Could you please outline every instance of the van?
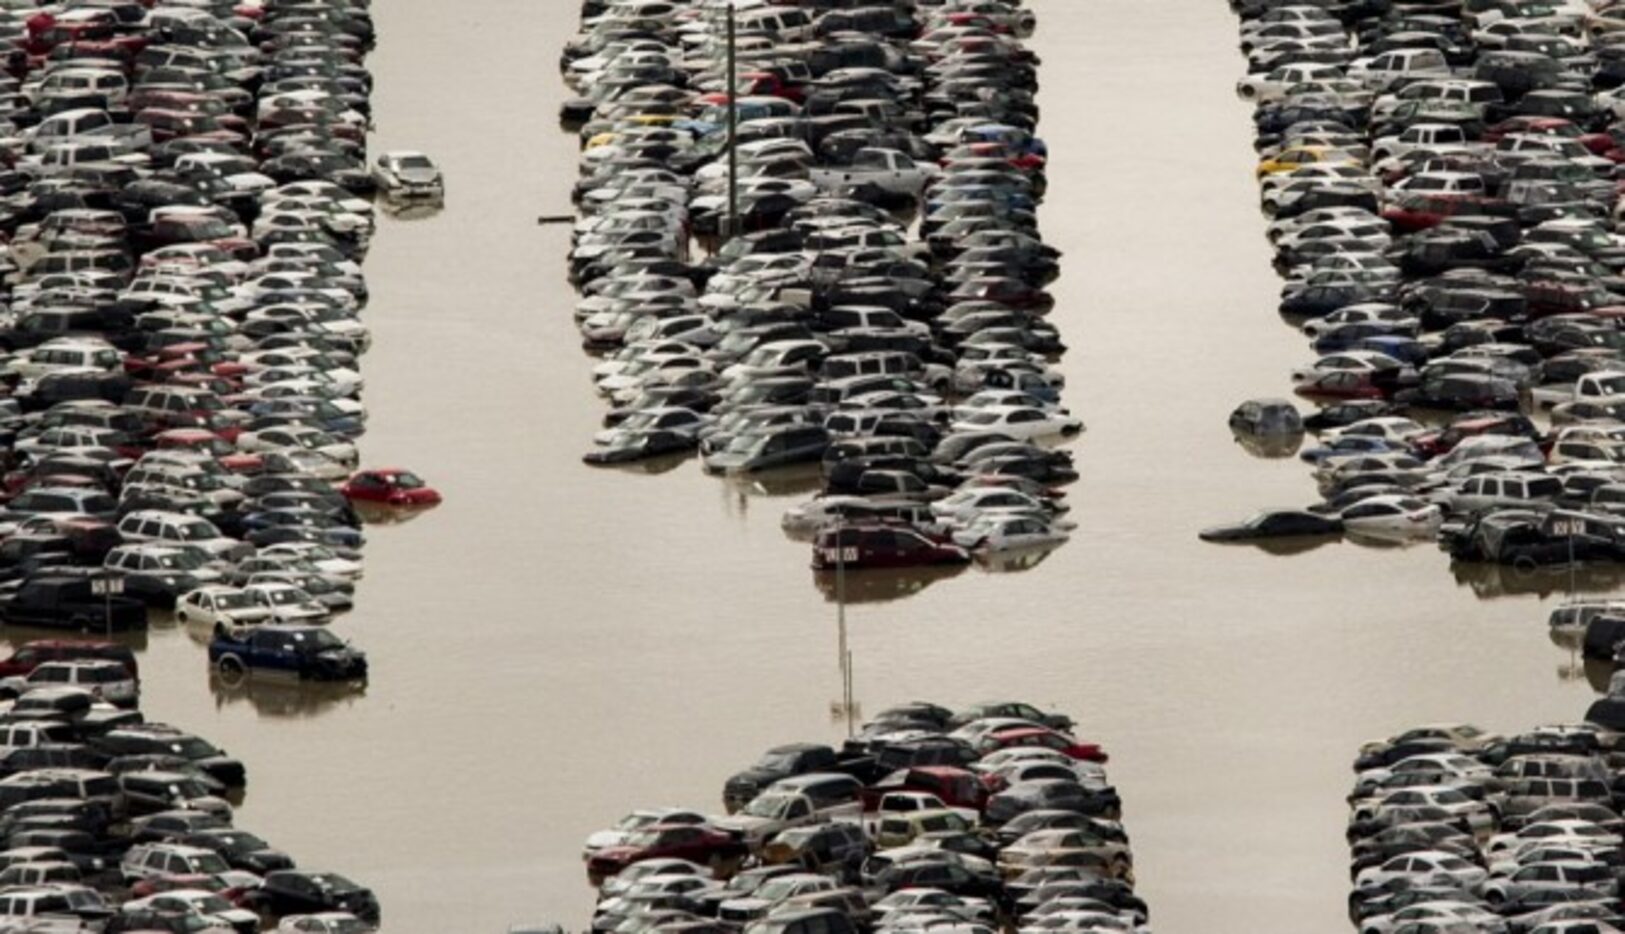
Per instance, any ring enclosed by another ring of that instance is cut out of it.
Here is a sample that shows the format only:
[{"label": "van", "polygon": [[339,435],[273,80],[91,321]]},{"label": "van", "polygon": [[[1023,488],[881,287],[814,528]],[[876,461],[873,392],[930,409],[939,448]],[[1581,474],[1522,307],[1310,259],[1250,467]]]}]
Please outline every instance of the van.
[{"label": "van", "polygon": [[741,35],[764,35],[780,43],[805,41],[815,38],[815,29],[811,15],[806,11],[793,7],[779,6],[739,12],[736,16],[736,32]]},{"label": "van", "polygon": [[134,543],[151,542],[187,544],[203,548],[215,557],[234,561],[249,557],[255,549],[251,544],[224,536],[213,524],[204,519],[187,514],[150,510],[144,510],[125,514],[116,527],[126,541]]},{"label": "van", "polygon": [[749,432],[736,436],[723,450],[705,455],[703,461],[706,470],[713,473],[730,472],[749,472],[818,461],[830,444],[830,433],[822,427],[814,425],[794,425]]},{"label": "van", "polygon": [[[836,465],[854,458],[878,456],[914,457],[923,458],[930,454],[922,443],[912,438],[888,436],[843,439],[830,444],[821,459],[822,470],[827,476]],[[830,416],[825,426],[840,417],[867,414],[859,412],[841,412]]]},{"label": "van", "polygon": [[217,395],[207,390],[187,387],[147,386],[134,389],[124,400],[125,407],[159,425],[169,427],[196,427],[208,413],[218,412],[224,409],[224,405]]},{"label": "van", "polygon": [[7,750],[25,748],[48,744],[71,743],[76,737],[75,731],[65,723],[45,721],[34,722],[5,724],[0,725],[0,754]]},{"label": "van", "polygon": [[127,811],[116,779],[108,773],[93,770],[68,768],[47,768],[18,773],[0,780],[0,808],[7,808],[20,803],[47,798],[64,798],[80,800],[97,806],[101,814],[110,820],[122,817]]},{"label": "van", "polygon": [[220,855],[208,849],[170,844],[135,845],[126,854],[120,865],[120,871],[126,881],[135,882],[143,879],[174,875],[208,875],[229,871],[230,867]]},{"label": "van", "polygon": [[97,698],[117,705],[134,706],[139,700],[139,686],[134,676],[120,661],[114,660],[43,661],[27,675],[0,683],[0,691],[18,694],[44,687],[75,687],[87,691]]}]

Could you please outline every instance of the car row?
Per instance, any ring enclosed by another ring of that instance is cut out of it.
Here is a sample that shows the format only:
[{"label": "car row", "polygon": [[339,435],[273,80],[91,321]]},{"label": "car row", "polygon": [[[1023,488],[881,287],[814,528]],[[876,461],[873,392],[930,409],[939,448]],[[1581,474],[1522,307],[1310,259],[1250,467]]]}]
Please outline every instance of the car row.
[{"label": "car row", "polygon": [[3,662],[12,674],[0,688],[0,926],[10,930],[81,932],[167,931],[200,934],[247,934],[265,929],[355,933],[375,930],[380,910],[375,894],[340,875],[298,868],[293,858],[254,833],[233,826],[233,805],[242,802],[248,780],[245,765],[202,737],[171,725],[146,719],[136,705],[137,666],[129,649],[116,643],[62,640],[24,645]]},{"label": "car row", "polygon": [[582,858],[599,893],[591,930],[775,934],[872,931],[888,933],[948,927],[983,934],[999,930],[1083,932],[1148,931],[1148,907],[1134,892],[1133,854],[1121,822],[1122,805],[1103,768],[1108,757],[1099,745],[1074,739],[1071,719],[1021,702],[993,700],[955,711],[927,702],[908,703],[882,712],[838,748],[814,742],[776,746],[723,783],[721,815],[702,808],[662,807],[637,810],[587,839]]},{"label": "car row", "polygon": [[1625,874],[1624,818],[1621,700],[1617,695],[1595,702],[1582,723],[1545,726],[1504,738],[1458,722],[1420,726],[1363,746],[1356,759],[1348,829],[1353,887],[1348,908],[1361,934],[1388,934],[1401,930],[1429,931],[1464,930],[1552,934],[1578,928],[1608,932],[1625,925],[1619,885]]},{"label": "car row", "polygon": [[[589,465],[672,462],[696,451],[706,472],[731,476],[819,470],[820,496],[785,515],[785,531],[813,541],[813,567],[857,570],[967,563],[974,554],[1054,548],[1068,538],[1058,487],[1077,476],[1060,444],[1083,431],[1083,422],[1061,405],[1060,336],[1048,320],[1060,255],[1040,238],[1035,215],[1046,188],[1047,149],[1037,134],[1037,59],[1021,40],[1036,26],[1031,12],[1012,0],[960,0],[915,4],[640,2],[587,3],[581,33],[566,47],[560,67],[580,98],[565,103],[563,119],[582,145],[569,273],[581,294],[573,317],[595,362],[592,380],[611,407]],[[729,75],[726,51],[731,27],[737,65]],[[1001,504],[962,509],[984,496]]]},{"label": "car row", "polygon": [[[1362,0],[1317,5],[1274,0],[1235,0],[1249,72],[1237,92],[1254,106],[1260,197],[1283,285],[1279,312],[1309,339],[1315,358],[1291,374],[1293,393],[1321,407],[1306,415],[1287,399],[1252,399],[1233,412],[1230,425],[1250,452],[1266,456],[1298,454],[1312,466],[1322,501],[1305,510],[1277,509],[1203,534],[1211,539],[1436,539],[1456,560],[1521,566],[1625,559],[1617,531],[1620,434],[1625,342],[1617,309],[1625,305],[1625,255],[1617,229],[1625,160],[1617,114],[1619,33],[1608,26],[1620,5],[1610,0],[1547,4]],[[1301,452],[1306,429],[1319,439]]]}]

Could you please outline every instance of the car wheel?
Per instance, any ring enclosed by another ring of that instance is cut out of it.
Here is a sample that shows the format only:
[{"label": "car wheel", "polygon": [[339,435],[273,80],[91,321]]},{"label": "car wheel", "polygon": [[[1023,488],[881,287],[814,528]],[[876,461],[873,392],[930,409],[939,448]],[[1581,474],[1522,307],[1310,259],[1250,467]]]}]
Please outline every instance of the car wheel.
[{"label": "car wheel", "polygon": [[76,615],[70,619],[70,627],[82,631],[89,631],[93,625],[91,621],[88,617],[81,615]]},{"label": "car wheel", "polygon": [[234,654],[225,654],[218,660],[217,666],[222,673],[230,675],[241,675],[246,673],[246,665],[240,657]]}]

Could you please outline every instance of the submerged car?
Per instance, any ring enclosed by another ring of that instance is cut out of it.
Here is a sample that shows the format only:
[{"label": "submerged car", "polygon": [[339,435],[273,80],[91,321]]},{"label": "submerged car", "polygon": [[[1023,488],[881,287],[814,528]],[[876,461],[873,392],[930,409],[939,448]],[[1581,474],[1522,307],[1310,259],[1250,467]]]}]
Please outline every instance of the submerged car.
[{"label": "submerged car", "polygon": [[846,569],[899,568],[948,564],[962,564],[970,561],[970,552],[958,544],[933,538],[908,526],[887,524],[845,526],[823,529],[818,535],[813,547],[813,567],[819,570]]},{"label": "submerged car", "polygon": [[371,173],[379,192],[387,197],[409,199],[440,199],[444,197],[444,184],[441,170],[428,156],[416,151],[392,151],[380,155],[372,168]]},{"label": "submerged car", "polygon": [[280,624],[236,628],[217,626],[208,648],[209,661],[223,672],[237,674],[252,672],[277,673],[313,680],[340,680],[363,679],[367,676],[367,658],[323,627]]},{"label": "submerged car", "polygon": [[378,468],[359,471],[353,475],[338,488],[341,493],[352,501],[376,503],[392,506],[417,506],[438,504],[442,496],[414,472],[399,468]]},{"label": "submerged car", "polygon": [[1343,530],[1340,520],[1301,510],[1265,510],[1241,522],[1202,530],[1199,535],[1203,540],[1213,542],[1246,541],[1272,538],[1335,535]]}]

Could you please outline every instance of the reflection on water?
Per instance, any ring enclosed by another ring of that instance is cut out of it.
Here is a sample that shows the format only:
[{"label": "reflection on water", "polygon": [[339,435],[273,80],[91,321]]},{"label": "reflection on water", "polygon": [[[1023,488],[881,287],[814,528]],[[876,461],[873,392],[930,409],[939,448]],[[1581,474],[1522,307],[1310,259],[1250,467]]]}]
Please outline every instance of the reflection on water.
[{"label": "reflection on water", "polygon": [[398,202],[380,197],[375,204],[385,214],[394,220],[405,221],[421,221],[431,219],[441,214],[444,206],[435,202]]},{"label": "reflection on water", "polygon": [[1323,535],[1309,535],[1206,543],[1211,547],[1229,550],[1254,551],[1277,557],[1287,557],[1305,554],[1342,540],[1343,536],[1335,533]]},{"label": "reflection on water", "polygon": [[761,497],[801,497],[820,492],[823,488],[823,479],[820,464],[804,464],[757,473],[739,474],[727,474],[722,476],[725,487],[730,491],[742,496]]},{"label": "reflection on water", "polygon": [[1430,532],[1409,534],[1399,531],[1387,532],[1372,530],[1359,531],[1347,530],[1343,533],[1344,539],[1351,544],[1368,548],[1389,550],[1413,548],[1424,544],[1428,550],[1436,550],[1437,546]]},{"label": "reflection on water", "polygon": [[618,464],[604,465],[594,465],[594,470],[611,474],[618,474],[626,477],[645,476],[658,476],[672,471],[694,458],[692,452],[676,452],[636,461]]},{"label": "reflection on water", "polygon": [[247,703],[260,715],[275,717],[312,717],[329,711],[339,705],[349,706],[358,702],[366,695],[366,684],[361,682],[310,682],[291,677],[249,673],[232,675],[210,670],[209,685],[216,707]]},{"label": "reflection on water", "polygon": [[979,555],[976,560],[980,569],[990,573],[1018,573],[1034,569],[1059,548],[1059,543],[1050,545],[1011,549]]},{"label": "reflection on water", "polygon": [[[1599,594],[1616,591],[1625,586],[1625,564],[1603,563],[1578,565],[1522,567],[1490,563],[1451,561],[1450,570],[1457,584],[1467,586],[1480,599],[1532,595],[1544,598],[1573,593]],[[1545,623],[1543,612],[1538,622]]]},{"label": "reflection on water", "polygon": [[961,564],[908,569],[880,569],[848,570],[842,574],[832,570],[820,570],[812,572],[814,584],[826,602],[843,602],[849,604],[883,603],[900,600],[919,594],[936,582],[956,577],[964,573],[968,565]]},{"label": "reflection on water", "polygon": [[67,630],[7,625],[0,628],[3,633],[5,645],[14,647],[26,642],[38,640],[80,639],[86,638],[113,642],[127,646],[138,653],[146,651],[149,641],[148,631],[142,630],[119,631],[111,633],[93,630],[86,632]]},{"label": "reflection on water", "polygon": [[1232,430],[1232,436],[1237,444],[1247,453],[1255,458],[1266,459],[1280,459],[1294,456],[1302,446],[1305,437],[1304,433],[1258,435],[1248,432]]},{"label": "reflection on water", "polygon": [[398,525],[412,521],[422,515],[438,508],[438,504],[411,506],[390,506],[376,503],[356,502],[352,504],[365,525]]}]

